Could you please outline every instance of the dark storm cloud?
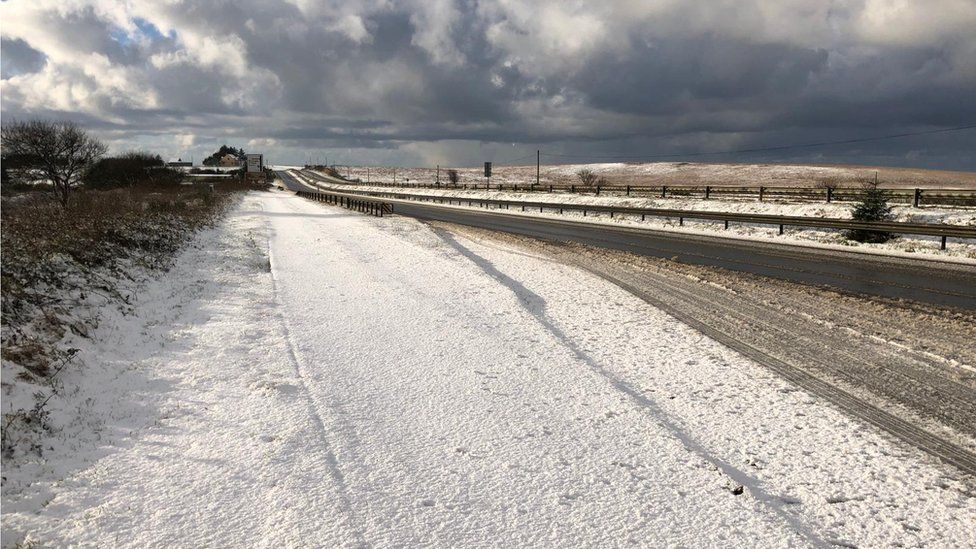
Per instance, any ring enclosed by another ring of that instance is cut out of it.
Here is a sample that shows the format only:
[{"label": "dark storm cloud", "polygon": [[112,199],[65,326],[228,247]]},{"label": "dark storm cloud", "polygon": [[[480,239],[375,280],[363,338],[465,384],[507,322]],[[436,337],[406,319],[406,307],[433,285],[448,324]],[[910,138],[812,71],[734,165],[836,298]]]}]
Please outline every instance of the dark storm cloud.
[{"label": "dark storm cloud", "polygon": [[[553,2],[400,1],[306,3],[274,1],[121,5],[103,0],[72,8],[41,0],[35,3],[3,3],[3,116],[62,116],[82,120],[120,142],[140,138],[174,153],[219,139],[252,140],[287,157],[301,158],[303,148],[329,146],[362,151],[362,162],[371,160],[369,150],[399,148],[403,162],[424,162],[447,150],[462,163],[478,161],[486,144],[541,146],[553,152],[584,154],[676,154],[828,140],[962,125],[976,121],[976,32],[976,6],[957,0],[937,0],[920,12],[878,0],[838,0],[828,5],[796,0],[735,2],[623,2],[584,6]],[[859,148],[792,151],[771,157],[846,161],[886,159],[886,163],[939,163],[976,170],[973,131],[943,142],[936,138],[879,142]],[[937,154],[925,143],[938,143],[954,154]]]},{"label": "dark storm cloud", "polygon": [[0,61],[0,71],[3,79],[19,75],[37,72],[42,68],[45,60],[44,54],[32,48],[25,41],[18,39],[10,40],[3,38],[0,42],[0,51],[2,51],[2,61]]}]

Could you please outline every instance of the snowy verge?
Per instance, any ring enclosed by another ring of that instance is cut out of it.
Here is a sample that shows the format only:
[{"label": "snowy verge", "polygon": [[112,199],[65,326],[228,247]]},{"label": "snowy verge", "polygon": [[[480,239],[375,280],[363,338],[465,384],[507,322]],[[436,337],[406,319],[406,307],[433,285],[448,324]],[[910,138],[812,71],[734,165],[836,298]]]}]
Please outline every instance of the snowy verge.
[{"label": "snowy verge", "polygon": [[149,283],[172,266],[175,257],[200,229],[210,226],[234,202],[236,194],[166,188],[78,193],[65,208],[35,195],[4,211],[3,318],[3,344],[2,381],[4,494],[17,492],[24,479],[39,478],[54,460],[48,454],[77,450],[63,447],[85,439],[79,447],[100,438],[112,410],[95,406],[103,391],[123,371],[103,367],[100,350],[106,328],[124,322]]}]

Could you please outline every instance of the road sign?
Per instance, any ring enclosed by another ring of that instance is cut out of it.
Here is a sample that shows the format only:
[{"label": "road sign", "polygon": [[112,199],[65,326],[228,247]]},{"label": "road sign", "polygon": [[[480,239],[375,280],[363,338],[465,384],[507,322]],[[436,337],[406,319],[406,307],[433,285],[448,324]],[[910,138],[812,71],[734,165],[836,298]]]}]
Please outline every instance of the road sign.
[{"label": "road sign", "polygon": [[263,169],[263,154],[246,154],[246,171],[250,173],[261,172]]},{"label": "road sign", "polygon": [[487,179],[491,176],[492,162],[485,162],[484,165],[484,174]]}]

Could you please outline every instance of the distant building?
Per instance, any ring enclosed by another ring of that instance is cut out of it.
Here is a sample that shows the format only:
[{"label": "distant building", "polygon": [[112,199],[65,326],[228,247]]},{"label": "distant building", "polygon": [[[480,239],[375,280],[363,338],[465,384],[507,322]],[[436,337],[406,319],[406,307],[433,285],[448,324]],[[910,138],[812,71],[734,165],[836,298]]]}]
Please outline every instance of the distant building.
[{"label": "distant building", "polygon": [[246,154],[246,171],[249,173],[259,173],[263,172],[263,154]]},{"label": "distant building", "polygon": [[241,160],[237,156],[228,153],[221,157],[219,161],[219,166],[224,167],[237,167],[241,165]]},{"label": "distant building", "polygon": [[183,162],[181,158],[176,161],[171,161],[167,162],[167,167],[193,167],[193,163],[190,161],[184,161]]}]

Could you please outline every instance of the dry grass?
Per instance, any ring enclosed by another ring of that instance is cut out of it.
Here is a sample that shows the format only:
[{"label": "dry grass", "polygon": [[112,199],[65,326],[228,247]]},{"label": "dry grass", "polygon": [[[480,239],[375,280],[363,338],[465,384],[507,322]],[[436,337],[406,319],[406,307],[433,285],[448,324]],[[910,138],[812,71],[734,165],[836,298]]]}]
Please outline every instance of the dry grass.
[{"label": "dry grass", "polygon": [[60,320],[69,316],[72,299],[81,299],[90,294],[100,294],[108,300],[126,302],[111,282],[136,266],[152,270],[162,268],[195,230],[212,222],[220,213],[238,184],[212,191],[207,187],[172,186],[76,192],[67,207],[63,208],[48,196],[38,193],[5,202],[2,211],[2,240],[3,258],[0,274],[2,281],[3,359],[17,362],[35,374],[43,376],[50,361],[46,352],[38,351],[37,334],[27,335],[23,329],[26,325],[57,338],[69,328],[84,335],[85,329]]},{"label": "dry grass", "polygon": [[130,296],[121,288],[135,277],[165,269],[197,230],[210,225],[225,211],[238,191],[254,187],[239,181],[227,181],[212,188],[208,185],[139,186],[105,191],[77,191],[65,208],[47,194],[34,192],[4,198],[0,236],[3,253],[0,277],[2,284],[2,348],[4,388],[22,382],[44,387],[48,394],[39,393],[36,409],[4,415],[4,455],[11,451],[8,434],[12,427],[27,430],[43,427],[44,403],[57,392],[56,375],[69,364],[76,350],[63,348],[63,337],[70,332],[87,338],[96,321],[81,312],[90,303],[114,304],[128,311]]}]

